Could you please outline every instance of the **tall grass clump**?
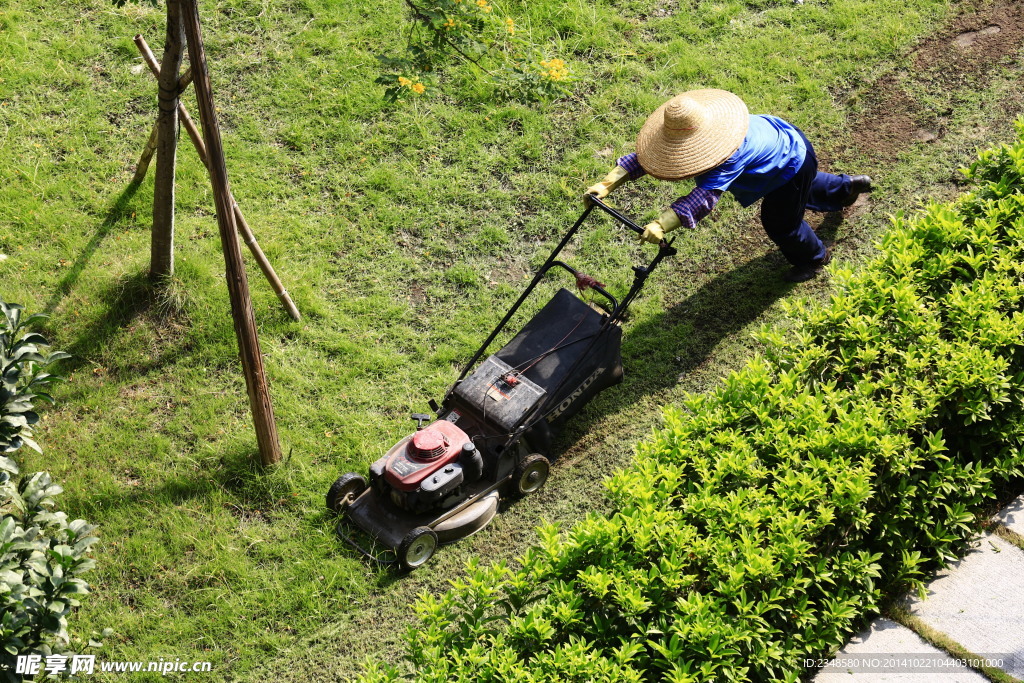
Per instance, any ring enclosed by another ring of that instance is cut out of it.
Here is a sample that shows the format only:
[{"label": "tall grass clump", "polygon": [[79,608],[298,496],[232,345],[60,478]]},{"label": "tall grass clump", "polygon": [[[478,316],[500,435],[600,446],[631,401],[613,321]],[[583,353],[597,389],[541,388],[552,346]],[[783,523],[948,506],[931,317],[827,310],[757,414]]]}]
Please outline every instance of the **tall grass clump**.
[{"label": "tall grass clump", "polygon": [[878,610],[881,599],[898,591],[923,588],[926,572],[954,559],[965,547],[998,488],[1022,474],[1024,432],[1024,120],[1016,144],[985,152],[965,173],[976,187],[953,203],[931,205],[914,217],[897,216],[881,247],[881,255],[858,275],[845,274],[828,306],[797,305],[790,328],[762,332],[766,351],[713,390],[666,411],[666,426],[639,447],[635,463],[606,482],[616,511],[608,516],[593,515],[571,528],[542,527],[539,542],[513,566],[470,564],[468,575],[440,597],[423,596],[417,606],[419,623],[409,631],[405,666],[372,665],[361,681],[796,681],[806,674],[803,659],[826,655],[842,644],[858,619]]}]

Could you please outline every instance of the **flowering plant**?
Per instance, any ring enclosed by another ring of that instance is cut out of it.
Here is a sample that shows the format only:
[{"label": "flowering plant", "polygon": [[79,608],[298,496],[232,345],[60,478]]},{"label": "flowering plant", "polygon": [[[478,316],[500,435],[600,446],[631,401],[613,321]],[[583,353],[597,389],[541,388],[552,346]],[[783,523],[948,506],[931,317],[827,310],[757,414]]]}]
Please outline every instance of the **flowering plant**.
[{"label": "flowering plant", "polygon": [[498,12],[490,0],[405,0],[412,22],[404,52],[400,55],[378,55],[384,72],[375,81],[385,87],[385,98],[391,101],[431,94],[437,91],[437,74],[440,66],[452,57],[482,72],[505,96],[520,99],[548,99],[567,94],[573,78],[567,64],[560,58],[545,58],[513,19]]},{"label": "flowering plant", "polygon": [[506,67],[505,73],[499,84],[503,94],[508,97],[518,96],[530,99],[551,99],[569,93],[568,85],[575,80],[564,60],[557,58],[543,58],[537,54],[530,58],[514,63]]}]

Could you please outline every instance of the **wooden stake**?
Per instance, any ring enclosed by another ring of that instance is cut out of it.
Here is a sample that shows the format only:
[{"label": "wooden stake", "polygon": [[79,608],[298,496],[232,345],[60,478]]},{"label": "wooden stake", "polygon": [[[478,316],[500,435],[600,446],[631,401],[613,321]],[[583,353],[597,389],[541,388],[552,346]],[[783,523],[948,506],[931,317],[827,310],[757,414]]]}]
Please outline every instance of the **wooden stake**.
[{"label": "wooden stake", "polygon": [[219,229],[225,259],[226,275],[232,313],[262,464],[266,466],[280,461],[281,453],[276,424],[257,334],[245,270],[238,238],[225,158],[202,39],[198,10],[195,0],[180,0],[182,21],[185,28],[200,116],[207,150]]},{"label": "wooden stake", "polygon": [[138,162],[135,174],[130,184],[140,184],[144,178],[147,172],[152,158],[156,150],[157,146],[159,127],[159,123],[155,123],[149,139]]},{"label": "wooden stake", "polygon": [[158,80],[158,117],[157,162],[154,192],[150,277],[156,279],[173,275],[174,269],[174,243],[175,173],[178,126],[178,82],[185,39],[178,0],[167,0],[167,22],[165,48]]},{"label": "wooden stake", "polygon": [[[236,201],[232,198],[232,202],[236,225],[239,230],[240,236],[249,249],[267,280],[291,317],[297,321],[301,319],[300,313],[255,238]],[[183,103],[178,102],[178,114],[182,125],[188,133],[203,164],[209,168],[208,154],[200,132],[189,115]],[[154,76],[160,77],[160,66],[142,35],[136,35],[134,41]],[[179,88],[184,89],[191,81],[191,69],[179,81]]]}]

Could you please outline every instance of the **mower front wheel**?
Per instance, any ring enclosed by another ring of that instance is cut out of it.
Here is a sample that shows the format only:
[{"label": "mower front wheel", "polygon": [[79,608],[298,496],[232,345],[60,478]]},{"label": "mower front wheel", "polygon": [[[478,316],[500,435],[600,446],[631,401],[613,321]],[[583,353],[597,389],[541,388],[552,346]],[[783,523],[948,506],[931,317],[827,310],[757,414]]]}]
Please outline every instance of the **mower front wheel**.
[{"label": "mower front wheel", "polygon": [[410,571],[423,565],[432,557],[438,545],[438,536],[433,530],[425,526],[415,528],[406,535],[397,550],[398,560],[403,570]]},{"label": "mower front wheel", "polygon": [[547,458],[537,453],[533,453],[525,457],[518,465],[513,474],[512,482],[514,495],[522,497],[537,491],[544,485],[549,474],[550,464]]},{"label": "mower front wheel", "polygon": [[356,499],[367,487],[366,481],[361,475],[354,473],[346,473],[339,477],[330,488],[326,496],[326,505],[329,510],[339,513]]}]

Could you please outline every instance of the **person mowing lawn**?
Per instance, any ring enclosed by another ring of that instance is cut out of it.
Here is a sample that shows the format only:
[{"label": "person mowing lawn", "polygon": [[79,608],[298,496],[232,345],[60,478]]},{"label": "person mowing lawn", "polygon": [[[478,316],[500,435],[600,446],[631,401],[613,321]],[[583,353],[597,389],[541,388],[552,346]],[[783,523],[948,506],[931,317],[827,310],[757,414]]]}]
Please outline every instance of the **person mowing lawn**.
[{"label": "person mowing lawn", "polygon": [[780,118],[767,115],[750,115],[743,100],[731,92],[715,89],[690,90],[669,100],[648,117],[636,139],[636,151],[618,159],[616,167],[600,182],[587,188],[585,195],[603,198],[626,180],[648,175],[667,182],[694,178],[697,186],[687,195],[679,198],[643,231],[642,239],[656,244],[663,241],[665,234],[681,226],[692,228],[713,210],[723,193],[728,190],[746,208],[762,198],[760,218],[765,231],[793,267],[782,277],[790,282],[802,282],[813,278],[832,257],[829,250],[804,219],[805,209],[823,212],[836,211],[853,203],[860,193],[872,191],[872,179],[866,175],[836,175],[817,171],[817,160],[811,144],[799,129]]}]

